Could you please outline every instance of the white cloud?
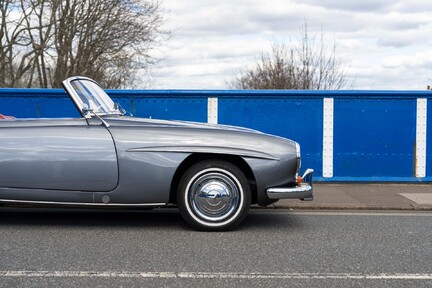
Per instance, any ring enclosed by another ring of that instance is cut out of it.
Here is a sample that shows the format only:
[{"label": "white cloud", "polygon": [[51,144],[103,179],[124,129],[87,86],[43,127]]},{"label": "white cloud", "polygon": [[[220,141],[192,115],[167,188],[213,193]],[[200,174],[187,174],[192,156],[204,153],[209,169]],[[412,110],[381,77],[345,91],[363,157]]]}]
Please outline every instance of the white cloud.
[{"label": "white cloud", "polygon": [[423,51],[418,53],[409,55],[394,55],[384,58],[381,65],[385,68],[389,68],[396,69],[402,67],[408,69],[427,69],[432,70],[432,51]]},{"label": "white cloud", "polygon": [[413,1],[406,0],[402,0],[404,1],[398,1],[398,3],[394,6],[394,10],[399,11],[403,13],[416,13],[427,12],[431,12],[432,8],[432,1],[428,0],[411,0]]},{"label": "white cloud", "polygon": [[432,76],[431,57],[429,50],[432,43],[432,25],[429,20],[432,10],[432,0],[376,0],[354,1],[324,0],[239,0],[235,1],[221,0],[217,1],[165,0],[163,4],[168,12],[167,28],[172,30],[172,36],[160,51],[167,59],[156,69],[157,75],[154,88],[219,89],[227,88],[226,83],[239,71],[254,64],[261,51],[269,49],[271,41],[288,41],[298,39],[300,26],[307,20],[310,35],[318,35],[323,31],[326,41],[331,44],[336,41],[338,55],[345,66],[349,67],[350,77],[356,78],[355,89],[424,89]]}]

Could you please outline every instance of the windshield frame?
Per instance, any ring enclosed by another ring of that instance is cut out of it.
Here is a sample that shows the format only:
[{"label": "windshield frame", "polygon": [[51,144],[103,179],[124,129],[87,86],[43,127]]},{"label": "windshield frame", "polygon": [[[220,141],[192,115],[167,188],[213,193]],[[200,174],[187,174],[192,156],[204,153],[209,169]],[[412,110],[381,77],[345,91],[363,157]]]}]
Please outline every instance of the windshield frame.
[{"label": "windshield frame", "polygon": [[96,115],[103,116],[113,115],[118,116],[123,115],[118,106],[109,96],[97,82],[87,77],[76,76],[78,77],[71,77],[63,81],[62,84],[71,99],[82,116],[86,118],[91,118]]}]

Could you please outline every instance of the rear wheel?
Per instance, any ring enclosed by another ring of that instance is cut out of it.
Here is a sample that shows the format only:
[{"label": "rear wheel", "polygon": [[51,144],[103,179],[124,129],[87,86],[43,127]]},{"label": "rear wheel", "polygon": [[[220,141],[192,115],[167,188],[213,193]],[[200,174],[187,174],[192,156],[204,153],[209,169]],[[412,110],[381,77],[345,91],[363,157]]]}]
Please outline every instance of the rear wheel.
[{"label": "rear wheel", "polygon": [[242,171],[237,167],[229,162],[218,160],[207,160],[198,163],[189,168],[182,177],[179,184],[177,194],[178,206],[182,216],[191,226],[197,229],[210,231],[227,230],[235,228],[245,217],[249,209],[251,201],[251,192],[247,179]]}]

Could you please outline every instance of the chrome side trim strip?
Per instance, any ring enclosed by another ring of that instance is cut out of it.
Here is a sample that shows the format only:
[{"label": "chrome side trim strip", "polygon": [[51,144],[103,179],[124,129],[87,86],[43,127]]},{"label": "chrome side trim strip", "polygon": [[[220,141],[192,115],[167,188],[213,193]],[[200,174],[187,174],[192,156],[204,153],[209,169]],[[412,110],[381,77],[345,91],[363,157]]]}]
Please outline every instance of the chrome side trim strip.
[{"label": "chrome side trim strip", "polygon": [[164,152],[187,153],[197,153],[220,154],[228,154],[241,156],[261,159],[265,159],[278,161],[281,159],[274,155],[256,150],[240,149],[233,147],[209,146],[204,147],[198,146],[176,146],[156,146],[146,147],[130,148],[125,151],[128,152]]},{"label": "chrome side trim strip", "polygon": [[108,207],[136,207],[157,206],[165,206],[168,204],[166,203],[140,203],[136,204],[124,203],[126,204],[118,203],[91,203],[69,202],[65,202],[43,201],[36,201],[20,200],[0,199],[0,203],[6,203],[27,204],[36,204],[57,205],[68,205],[87,206]]}]

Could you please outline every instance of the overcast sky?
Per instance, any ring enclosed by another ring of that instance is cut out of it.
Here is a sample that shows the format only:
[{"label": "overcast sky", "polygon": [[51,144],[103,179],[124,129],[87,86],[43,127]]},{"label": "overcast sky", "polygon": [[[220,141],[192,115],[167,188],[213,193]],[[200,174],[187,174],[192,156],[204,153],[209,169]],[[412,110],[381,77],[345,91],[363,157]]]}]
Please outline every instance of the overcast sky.
[{"label": "overcast sky", "polygon": [[203,0],[163,0],[163,6],[167,13],[168,20],[165,27],[172,31],[171,39],[163,43],[160,53],[166,58],[156,69],[155,81],[151,88],[172,89],[228,89],[226,82],[243,69],[254,66],[261,51],[269,51],[271,42],[286,42],[298,40],[300,26],[307,21],[310,35],[324,33],[325,40],[331,46],[334,41],[337,47],[337,56],[348,69],[349,78],[355,78],[355,89],[425,90],[427,85],[432,85],[432,0],[362,0],[358,1],[338,0]]}]

